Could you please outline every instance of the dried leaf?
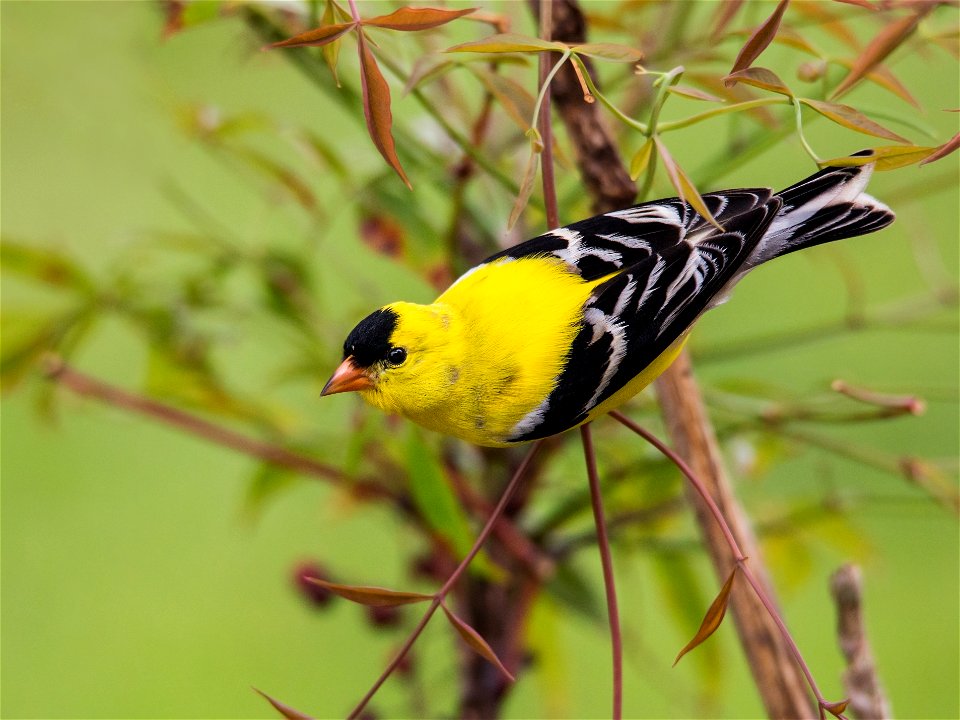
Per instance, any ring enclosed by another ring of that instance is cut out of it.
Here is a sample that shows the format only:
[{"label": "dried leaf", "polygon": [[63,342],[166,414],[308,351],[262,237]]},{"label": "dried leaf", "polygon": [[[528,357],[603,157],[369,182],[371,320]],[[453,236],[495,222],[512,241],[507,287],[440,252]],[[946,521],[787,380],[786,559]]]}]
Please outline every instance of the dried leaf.
[{"label": "dried leaf", "polygon": [[439,27],[457,18],[474,12],[477,8],[471,8],[460,10],[449,10],[433,8],[423,8],[403,7],[389,14],[367,19],[361,21],[363,25],[403,31],[419,31]]},{"label": "dried leaf", "polygon": [[751,67],[727,75],[723,80],[724,84],[729,87],[740,82],[762,89],[792,97],[793,93],[779,77],[771,70],[760,67]]},{"label": "dried leaf", "polygon": [[346,599],[366,606],[379,607],[391,607],[433,600],[433,596],[421,593],[399,591],[373,586],[357,586],[332,583],[318,578],[306,578],[312,583],[327,589],[336,594]]},{"label": "dried leaf", "polygon": [[[341,43],[338,41],[333,41],[323,45],[322,54],[331,72],[337,87],[341,86],[337,71],[339,55]],[[324,12],[322,18],[324,25],[331,25],[335,23],[335,14],[336,6],[334,0],[327,0]]]},{"label": "dried leaf", "polygon": [[264,49],[315,46],[323,46],[336,40],[357,27],[357,23],[353,21],[326,25],[301,33],[290,38],[270,44]]},{"label": "dried leaf", "polygon": [[563,43],[546,41],[538,38],[509,33],[496,34],[480,40],[463,43],[449,48],[444,52],[473,52],[504,53],[519,52],[523,53],[547,51],[555,51],[562,52],[567,49]]},{"label": "dried leaf", "polygon": [[941,148],[908,145],[904,146],[888,146],[870,149],[870,155],[859,155],[840,157],[820,162],[820,167],[839,166],[857,166],[876,162],[875,169],[879,171],[893,170],[919,162],[932,155]]},{"label": "dried leaf", "polygon": [[654,141],[650,138],[644,143],[631,160],[629,173],[632,180],[635,180],[646,170],[652,156],[652,152],[654,145]]},{"label": "dried leaf", "polygon": [[413,188],[397,157],[391,130],[392,126],[391,100],[389,87],[381,72],[362,32],[358,36],[358,50],[360,61],[364,114],[370,136],[380,153],[408,187]]},{"label": "dried leaf", "polygon": [[289,720],[314,720],[311,716],[296,710],[285,704],[278,701],[256,688],[252,688],[265,699],[282,715]]},{"label": "dried leaf", "polygon": [[727,102],[723,98],[692,87],[681,85],[675,85],[667,88],[667,92],[693,99],[721,103]]},{"label": "dried leaf", "polygon": [[[831,703],[824,703],[823,708],[828,712],[838,718],[840,718],[850,702],[849,698],[845,700]],[[850,2],[850,0],[836,0],[842,2]]]},{"label": "dried leaf", "polygon": [[854,108],[847,105],[802,98],[801,102],[837,124],[862,133],[907,144],[910,144],[908,140],[876,123]]},{"label": "dried leaf", "polygon": [[934,8],[934,4],[927,4],[920,7],[915,14],[906,16],[895,22],[886,25],[880,32],[868,45],[856,60],[850,72],[832,93],[831,98],[835,98],[847,91],[884,60],[889,55],[909,38],[916,29],[921,19]]},{"label": "dried leaf", "polygon": [[769,45],[775,37],[784,13],[790,0],[780,0],[772,15],[758,27],[748,40],[740,51],[733,65],[729,74],[733,74],[750,67],[757,58]]},{"label": "dried leaf", "polygon": [[483,66],[472,66],[468,69],[473,72],[495,98],[507,113],[517,124],[524,133],[530,129],[530,120],[533,116],[536,100],[521,84],[499,73],[494,72]]},{"label": "dried leaf", "polygon": [[622,44],[604,43],[587,43],[572,46],[573,52],[579,55],[584,55],[596,58],[618,62],[629,62],[633,63],[641,61],[644,56],[643,52],[639,50]]},{"label": "dried leaf", "polygon": [[738,567],[736,565],[728,577],[721,590],[709,608],[695,636],[678,654],[673,664],[675,666],[680,659],[691,650],[706,641],[719,627],[725,614],[729,598]]},{"label": "dried leaf", "polygon": [[956,151],[960,146],[960,133],[958,133],[949,141],[940,146],[935,152],[922,160],[919,164],[921,166],[940,159]]},{"label": "dried leaf", "polygon": [[657,149],[667,171],[669,177],[680,198],[689,204],[704,218],[713,225],[723,232],[722,228],[710,212],[697,189],[683,170],[674,160],[665,146],[659,138],[655,138]]},{"label": "dried leaf", "polygon": [[528,202],[531,195],[539,166],[540,153],[537,149],[535,144],[532,144],[530,154],[521,184],[519,192],[507,222],[507,229],[511,229],[515,224]]},{"label": "dried leaf", "polygon": [[468,646],[496,667],[510,682],[514,682],[515,678],[506,668],[489,645],[478,632],[448,609],[445,604],[440,604],[446,616]]}]

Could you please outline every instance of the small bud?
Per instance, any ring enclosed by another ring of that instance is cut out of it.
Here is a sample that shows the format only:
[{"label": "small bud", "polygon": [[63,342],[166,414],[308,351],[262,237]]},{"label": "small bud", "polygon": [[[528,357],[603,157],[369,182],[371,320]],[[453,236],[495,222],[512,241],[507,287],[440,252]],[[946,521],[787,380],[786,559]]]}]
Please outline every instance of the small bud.
[{"label": "small bud", "polygon": [[797,70],[797,75],[800,80],[806,82],[813,82],[822,78],[826,71],[828,65],[823,61],[809,61],[801,64]]},{"label": "small bud", "polygon": [[366,607],[367,616],[370,623],[377,627],[392,627],[398,625],[401,619],[401,612],[399,607],[390,605],[382,606],[371,605]]},{"label": "small bud", "polygon": [[293,577],[294,583],[301,596],[312,605],[318,608],[326,607],[335,595],[331,591],[310,581],[310,578],[317,578],[323,580],[330,581],[330,576],[324,567],[313,561],[305,561],[300,563],[294,568]]}]

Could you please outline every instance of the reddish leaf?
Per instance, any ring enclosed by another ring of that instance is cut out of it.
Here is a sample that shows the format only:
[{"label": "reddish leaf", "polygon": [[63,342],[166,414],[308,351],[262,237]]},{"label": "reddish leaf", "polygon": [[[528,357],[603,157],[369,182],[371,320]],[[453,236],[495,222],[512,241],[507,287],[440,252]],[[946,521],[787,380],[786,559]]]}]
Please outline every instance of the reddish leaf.
[{"label": "reddish leaf", "polygon": [[311,716],[296,710],[281,702],[276,700],[265,693],[256,688],[252,688],[265,699],[282,715],[289,720],[313,720]]},{"label": "reddish leaf", "polygon": [[730,75],[749,67],[769,45],[775,37],[784,13],[790,0],[780,0],[772,15],[757,28],[740,51],[731,69]]},{"label": "reddish leaf", "polygon": [[[838,718],[840,718],[850,702],[849,699],[844,699],[846,700],[830,703],[823,703],[823,708],[828,712]],[[850,0],[837,0],[842,2]]]},{"label": "reddish leaf", "polygon": [[870,135],[903,143],[909,144],[909,140],[900,136],[876,123],[854,108],[847,105],[807,99],[801,99],[800,101],[834,122],[850,129]]},{"label": "reddish leaf", "polygon": [[[877,65],[870,71],[866,73],[865,79],[891,92],[918,109],[920,109],[920,105],[903,83],[887,68],[883,65]],[[842,58],[832,58],[831,61],[843,66],[849,70],[853,68],[855,61],[850,59]]]},{"label": "reddish leaf", "polygon": [[941,148],[908,145],[904,146],[888,146],[870,149],[871,155],[844,156],[820,162],[820,167],[860,165],[875,163],[875,169],[879,171],[885,171],[907,166],[921,161],[937,152]]},{"label": "reddish leaf", "polygon": [[619,62],[629,62],[633,63],[638,62],[643,59],[644,55],[642,51],[625,45],[609,43],[586,43],[572,46],[573,51],[579,55],[584,55],[601,59]]},{"label": "reddish leaf", "polygon": [[440,605],[448,619],[464,641],[476,652],[496,667],[510,682],[514,682],[515,678],[506,668],[488,644],[477,631],[458,617],[443,604]]},{"label": "reddish leaf", "polygon": [[361,240],[369,247],[376,252],[394,259],[402,257],[404,253],[405,243],[403,227],[389,216],[378,214],[373,214],[363,218],[360,223],[359,232]]},{"label": "reddish leaf", "polygon": [[760,67],[750,67],[727,75],[723,81],[728,87],[740,82],[773,92],[792,97],[793,93],[773,71]]},{"label": "reddish leaf", "polygon": [[361,21],[363,25],[403,31],[416,31],[429,29],[441,26],[457,18],[474,12],[477,8],[472,8],[460,10],[448,10],[432,8],[423,8],[403,7],[387,15],[379,16]]},{"label": "reddish leaf", "polygon": [[362,32],[358,36],[358,50],[360,61],[362,90],[364,113],[370,137],[381,154],[388,163],[397,173],[409,189],[413,188],[403,169],[396,154],[394,142],[391,131],[392,125],[391,101],[389,87],[381,72]]},{"label": "reddish leaf", "polygon": [[563,43],[546,41],[538,38],[509,33],[492,35],[480,40],[464,43],[449,48],[444,52],[471,52],[504,53],[519,52],[524,53],[546,51],[564,52],[567,48]]},{"label": "reddish leaf", "polygon": [[743,0],[727,0],[727,2],[717,3],[718,8],[710,36],[712,40],[719,40],[723,35],[726,29],[739,11],[743,4]]},{"label": "reddish leaf", "polygon": [[867,0],[835,0],[835,2],[846,4],[853,5],[867,9],[872,11],[876,11],[878,10],[877,6],[871,3]]},{"label": "reddish leaf", "polygon": [[674,662],[674,666],[688,652],[701,644],[711,636],[720,625],[724,617],[738,567],[735,566],[718,595],[709,608],[695,636],[678,654]]},{"label": "reddish leaf", "polygon": [[920,161],[919,165],[922,166],[926,164],[940,159],[956,151],[960,148],[960,133],[958,133],[949,141],[940,146],[937,150],[927,157]]},{"label": "reddish leaf", "polygon": [[398,591],[372,586],[363,586],[345,585],[328,582],[318,578],[306,578],[310,582],[329,590],[346,599],[367,606],[379,607],[403,605],[432,600],[433,596],[421,593]]},{"label": "reddish leaf", "polygon": [[336,40],[357,27],[357,23],[351,21],[326,25],[301,33],[285,40],[269,44],[266,49],[273,48],[302,47],[311,46],[323,46]]},{"label": "reddish leaf", "polygon": [[694,99],[720,103],[724,103],[726,101],[722,98],[692,87],[680,85],[675,85],[667,88],[667,92]]},{"label": "reddish leaf", "polygon": [[785,25],[781,25],[777,35],[773,40],[779,44],[797,49],[819,58],[824,56],[821,52],[811,44],[800,33]]},{"label": "reddish leaf", "polygon": [[881,31],[868,45],[856,60],[850,72],[832,93],[831,97],[835,98],[847,91],[878,65],[898,47],[912,35],[922,18],[933,9],[934,4],[927,4],[920,7],[917,12],[885,26]]},{"label": "reddish leaf", "polygon": [[655,138],[656,147],[666,169],[671,182],[677,191],[680,198],[690,204],[703,218],[722,231],[723,229],[710,212],[696,188],[682,169],[673,159],[666,147],[659,138]]}]

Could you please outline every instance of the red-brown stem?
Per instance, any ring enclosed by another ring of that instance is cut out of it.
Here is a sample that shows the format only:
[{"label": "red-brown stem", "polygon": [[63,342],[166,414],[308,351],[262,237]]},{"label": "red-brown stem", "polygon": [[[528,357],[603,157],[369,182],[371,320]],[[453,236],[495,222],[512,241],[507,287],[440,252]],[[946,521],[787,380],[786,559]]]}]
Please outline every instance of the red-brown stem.
[{"label": "red-brown stem", "polygon": [[[48,378],[82,396],[96,399],[118,408],[150,417],[221,446],[229,448],[262,461],[285,467],[292,470],[333,482],[350,484],[350,479],[337,469],[306,456],[291,451],[279,446],[253,438],[215,424],[197,416],[147,397],[124,390],[74,369],[57,355],[50,354],[44,360],[44,371]],[[391,492],[382,486],[371,483],[365,483],[354,487],[370,494],[386,497],[394,497]]]},{"label": "red-brown stem", "polygon": [[743,554],[721,511],[700,480],[685,461],[651,433],[618,411],[611,411],[609,415],[643,438],[674,463],[688,479],[706,504],[721,529],[739,568],[761,602],[778,628],[786,644],[805,677],[817,700],[820,716],[824,718],[824,709],[828,702],[821,693],[809,668],[778,611],[761,584],[754,576],[747,564],[747,559]]},{"label": "red-brown stem", "polygon": [[[551,111],[551,92],[549,86],[544,90],[541,112],[539,118],[539,130],[543,145],[541,156],[541,174],[547,225],[549,230],[560,226],[555,183],[553,157],[552,151],[553,145]],[[550,40],[552,33],[552,0],[540,0],[540,37],[545,40]],[[539,83],[541,88],[545,83],[554,61],[552,53],[542,51],[539,55]]]},{"label": "red-brown stem", "polygon": [[395,657],[388,665],[349,715],[347,720],[352,720],[358,717],[368,703],[386,680],[394,671],[403,659],[454,585],[478,553],[515,492],[529,465],[543,443],[543,440],[535,442],[515,471],[497,504],[470,550],[434,596],[428,608]]},{"label": "red-brown stem", "polygon": [[611,637],[613,670],[613,720],[620,720],[622,716],[622,690],[623,686],[622,671],[622,639],[611,551],[604,514],[601,491],[590,427],[590,423],[580,426],[594,518],[596,527],[598,548],[600,552]]}]

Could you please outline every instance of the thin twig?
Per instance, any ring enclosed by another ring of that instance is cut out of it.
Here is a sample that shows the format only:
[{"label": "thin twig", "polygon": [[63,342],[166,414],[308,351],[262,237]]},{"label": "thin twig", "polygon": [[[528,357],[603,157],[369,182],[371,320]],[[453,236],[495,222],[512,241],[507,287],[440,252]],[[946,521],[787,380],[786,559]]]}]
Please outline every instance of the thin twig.
[{"label": "thin twig", "polygon": [[843,674],[843,684],[850,698],[850,710],[860,720],[881,720],[892,717],[892,709],[879,680],[867,637],[861,609],[862,597],[862,579],[859,569],[854,565],[847,564],[838,569],[831,578],[830,589],[837,607],[838,624],[837,629],[839,645],[847,662],[847,668]]},{"label": "thin twig", "polygon": [[512,476],[500,499],[470,550],[434,596],[430,605],[395,657],[388,665],[349,715],[348,720],[358,718],[368,703],[401,662],[420,635],[451,589],[478,553],[511,499],[532,460],[543,444],[543,440],[535,442]]},{"label": "thin twig", "polygon": [[[541,88],[543,110],[540,115],[539,130],[543,144],[543,150],[541,156],[541,174],[548,229],[554,229],[560,226],[555,183],[553,156],[553,139],[551,109],[551,94],[548,77],[551,69],[551,53],[539,53],[539,81]],[[552,33],[552,0],[540,0],[540,38],[550,41]]]},{"label": "thin twig", "polygon": [[611,552],[604,514],[602,497],[590,427],[588,423],[580,426],[597,536],[597,543],[600,552],[611,637],[613,672],[613,720],[620,720],[622,716],[623,679],[622,674],[622,637]]},{"label": "thin twig", "polygon": [[811,672],[776,607],[761,584],[754,575],[747,563],[748,559],[743,553],[719,507],[702,482],[686,462],[651,433],[617,411],[612,411],[610,415],[646,440],[674,462],[691,483],[707,506],[714,519],[720,528],[739,568],[779,630],[784,641],[804,675],[817,700],[821,718],[824,718],[824,708],[831,704],[821,693]]}]

